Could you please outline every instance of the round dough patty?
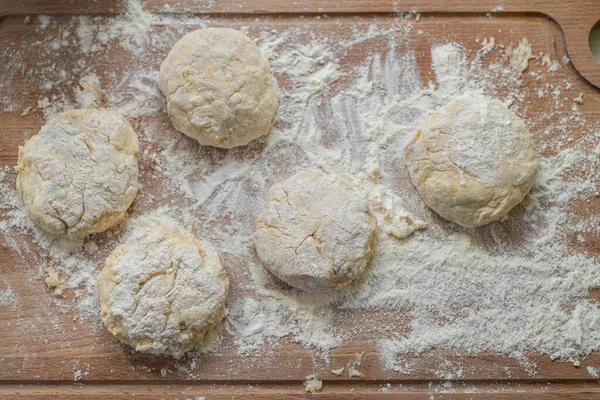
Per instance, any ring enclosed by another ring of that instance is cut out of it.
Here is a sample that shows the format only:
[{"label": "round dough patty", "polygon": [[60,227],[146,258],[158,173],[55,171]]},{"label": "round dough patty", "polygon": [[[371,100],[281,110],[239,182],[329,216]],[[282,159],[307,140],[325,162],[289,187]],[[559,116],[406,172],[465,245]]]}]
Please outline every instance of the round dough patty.
[{"label": "round dough patty", "polygon": [[136,197],[138,189],[138,138],[127,121],[117,112],[101,110],[73,110],[59,115],[42,127],[40,132],[27,141],[25,145],[19,148],[18,164],[17,191],[23,200],[30,218],[42,229],[53,234],[66,234],[72,237],[82,237],[111,228],[123,219],[127,210]]},{"label": "round dough patty", "polygon": [[268,133],[276,116],[278,105],[278,97],[275,84],[270,72],[270,64],[251,39],[239,31],[227,28],[208,28],[194,31],[186,35],[175,44],[160,67],[160,88],[166,97],[168,113],[176,129],[204,145],[227,148],[245,145],[251,141]]},{"label": "round dough patty", "polygon": [[414,136],[405,146],[405,161],[413,183],[428,206],[445,218],[466,227],[477,227],[498,219],[506,214],[525,197],[534,183],[538,168],[538,164],[531,137],[524,123],[499,100],[479,95],[472,95],[455,99],[419,125]]},{"label": "round dough patty", "polygon": [[216,328],[225,314],[225,303],[228,292],[229,282],[219,254],[213,247],[196,239],[193,235],[181,232],[176,228],[153,222],[141,228],[137,228],[127,241],[116,248],[106,261],[97,283],[102,318],[109,331],[122,342],[133,347],[138,351],[178,357],[205,344],[216,332]]},{"label": "round dough patty", "polygon": [[292,286],[309,291],[327,291],[340,288],[347,285],[361,273],[371,256],[375,246],[377,225],[375,217],[370,213],[367,200],[359,196],[356,189],[349,183],[334,174],[326,174],[317,170],[298,173],[292,177],[273,186],[269,192],[266,205],[258,219],[256,231],[253,236],[255,248],[259,258],[272,273]]}]

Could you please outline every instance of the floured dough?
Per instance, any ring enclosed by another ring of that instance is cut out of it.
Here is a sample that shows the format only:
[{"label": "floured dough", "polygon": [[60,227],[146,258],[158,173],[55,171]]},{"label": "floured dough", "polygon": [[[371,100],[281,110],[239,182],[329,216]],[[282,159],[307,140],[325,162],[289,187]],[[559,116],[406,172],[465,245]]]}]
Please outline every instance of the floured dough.
[{"label": "floured dough", "polygon": [[538,164],[531,137],[524,123],[498,100],[480,95],[467,95],[454,100],[419,125],[414,136],[405,146],[405,162],[414,184],[427,204],[441,216],[466,227],[477,227],[495,220],[505,215],[524,198],[533,185],[538,168]]},{"label": "floured dough", "polygon": [[423,229],[428,225],[423,221],[412,217],[408,213],[402,206],[402,199],[385,189],[379,187],[372,191],[369,196],[370,207],[377,219],[378,225],[386,234],[393,236],[399,239],[404,239],[410,236],[417,230]]},{"label": "floured dough", "polygon": [[305,387],[305,391],[310,393],[314,393],[322,390],[323,386],[323,381],[318,379],[317,375],[312,375],[306,376],[306,380],[304,383]]},{"label": "floured dough", "polygon": [[130,345],[139,351],[178,357],[211,341],[216,335],[216,329],[225,314],[225,304],[229,283],[219,255],[213,247],[196,239],[193,235],[184,233],[175,228],[153,220],[143,226],[136,228],[129,239],[112,252],[98,278],[98,288],[102,318],[109,331],[124,343]]},{"label": "floured dough", "polygon": [[257,222],[257,228],[253,236],[255,248],[259,258],[270,271],[282,280],[295,287],[309,291],[327,291],[340,288],[348,284],[362,272],[374,249],[376,238],[376,220],[370,213],[367,200],[359,195],[353,186],[335,174],[326,174],[317,170],[312,170],[298,173],[292,177],[273,186],[269,192],[266,205]]},{"label": "floured dough", "polygon": [[257,46],[242,32],[227,28],[211,28],[197,30],[187,34],[175,44],[160,67],[160,87],[167,99],[167,110],[173,124],[177,130],[195,139],[202,145],[230,148],[244,145],[255,139],[268,133],[275,118],[278,107],[278,97],[275,84],[270,72],[270,65],[267,59],[261,55]]},{"label": "floured dough", "polygon": [[45,231],[55,234],[66,234],[72,237],[81,237],[109,229],[121,221],[138,192],[138,138],[127,121],[118,112],[99,110],[73,110],[59,115],[41,128],[40,132],[31,138],[23,147],[19,147],[17,189],[32,220]]}]

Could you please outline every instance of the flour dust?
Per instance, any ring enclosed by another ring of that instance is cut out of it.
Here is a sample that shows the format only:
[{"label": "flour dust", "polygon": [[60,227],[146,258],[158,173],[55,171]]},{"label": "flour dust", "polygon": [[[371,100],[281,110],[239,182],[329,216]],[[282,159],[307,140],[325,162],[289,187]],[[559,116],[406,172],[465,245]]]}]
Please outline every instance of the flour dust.
[{"label": "flour dust", "polygon": [[[493,351],[521,359],[528,350],[555,358],[574,361],[600,348],[600,311],[596,302],[585,297],[600,284],[598,260],[584,252],[586,238],[600,231],[600,217],[581,217],[572,210],[598,197],[596,183],[600,150],[598,124],[585,120],[570,97],[577,89],[567,80],[566,59],[549,67],[534,58],[529,42],[517,36],[512,44],[486,37],[481,52],[468,51],[463,42],[421,40],[425,22],[399,14],[380,19],[361,17],[350,22],[342,17],[308,17],[302,27],[269,17],[228,21],[217,17],[190,17],[150,14],[136,1],[130,0],[128,13],[115,17],[78,17],[35,21],[39,41],[26,45],[25,37],[4,49],[3,57],[12,60],[1,67],[0,106],[4,111],[35,119],[36,126],[62,110],[81,107],[101,107],[121,111],[132,123],[140,138],[140,191],[130,215],[135,219],[157,209],[221,251],[232,283],[222,349],[229,345],[249,363],[265,358],[283,342],[295,342],[326,361],[330,350],[356,340],[375,348],[385,369],[406,373],[416,370],[406,356],[440,348],[471,353]],[[476,229],[464,229],[441,219],[423,205],[403,166],[403,142],[423,119],[458,95],[477,91],[498,97],[523,119],[533,134],[541,166],[532,194],[504,220]],[[269,186],[311,166],[346,174],[370,197],[380,222],[379,243],[367,271],[348,291],[320,295],[300,292],[276,280],[257,262],[250,239]],[[202,147],[173,129],[164,111],[164,101],[157,85],[159,64],[175,41],[191,29],[229,24],[254,37],[262,52],[270,58],[279,87],[281,109],[271,134],[242,148],[227,150]],[[65,290],[79,293],[73,301],[82,319],[90,320],[96,332],[102,331],[94,286],[105,256],[122,241],[123,227],[88,239],[85,243],[73,243],[41,233],[28,219],[15,192],[12,164],[1,171],[0,200],[2,233],[15,258],[24,264],[56,268],[64,281]],[[14,283],[0,283],[0,307],[21,307]],[[21,72],[29,78],[32,94],[16,95],[13,85]],[[42,54],[40,65],[28,65],[25,60],[34,53]],[[550,83],[549,74],[560,74],[559,83]],[[452,366],[451,376],[459,377],[460,366]],[[545,102],[531,114],[533,102]],[[24,140],[36,132],[26,131]]]}]

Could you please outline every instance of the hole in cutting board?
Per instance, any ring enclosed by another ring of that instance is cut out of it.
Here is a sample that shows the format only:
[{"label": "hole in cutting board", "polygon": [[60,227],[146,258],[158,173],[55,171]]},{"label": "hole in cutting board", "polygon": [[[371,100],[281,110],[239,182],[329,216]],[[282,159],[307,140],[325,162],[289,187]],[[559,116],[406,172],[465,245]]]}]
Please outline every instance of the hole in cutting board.
[{"label": "hole in cutting board", "polygon": [[600,63],[600,21],[598,21],[591,30],[589,36],[588,40],[590,49],[596,61]]}]

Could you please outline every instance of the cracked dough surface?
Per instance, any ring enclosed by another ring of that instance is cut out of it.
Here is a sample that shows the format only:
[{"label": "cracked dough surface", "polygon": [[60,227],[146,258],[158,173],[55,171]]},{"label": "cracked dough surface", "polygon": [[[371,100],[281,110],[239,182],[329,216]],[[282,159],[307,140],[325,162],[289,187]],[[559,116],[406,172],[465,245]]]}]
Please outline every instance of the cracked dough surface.
[{"label": "cracked dough surface", "polygon": [[99,110],[72,110],[59,115],[43,126],[39,132],[19,148],[18,163],[17,191],[23,200],[29,216],[41,229],[54,234],[66,234],[72,237],[82,237],[109,229],[119,223],[124,217],[127,210],[136,197],[138,189],[138,158],[139,146],[137,136],[127,121],[118,112]]},{"label": "cracked dough surface", "polygon": [[217,335],[216,329],[225,314],[225,303],[229,286],[229,282],[219,254],[213,247],[196,239],[193,235],[182,232],[174,227],[152,222],[136,229],[126,242],[116,248],[108,258],[98,280],[98,288],[102,318],[108,330],[122,342],[133,347],[138,351],[161,355],[181,356],[185,353],[211,342]]},{"label": "cracked dough surface", "polygon": [[210,28],[197,30],[187,34],[175,44],[160,67],[160,78],[159,85],[167,100],[167,110],[174,126],[177,130],[197,140],[200,144],[224,148],[229,148],[245,145],[255,139],[268,133],[276,116],[278,107],[278,96],[275,84],[270,72],[270,62],[263,56],[253,41],[240,31],[227,28]]},{"label": "cracked dough surface", "polygon": [[259,217],[253,239],[258,257],[271,272],[282,280],[295,287],[309,291],[328,291],[346,286],[362,272],[373,252],[376,240],[376,220],[369,210],[367,198],[362,198],[354,186],[335,174],[326,174],[317,170],[300,172],[288,179],[275,185],[270,189],[265,207]]},{"label": "cracked dough surface", "polygon": [[498,219],[505,215],[516,205],[522,201],[534,183],[538,168],[538,164],[531,137],[523,121],[498,100],[481,95],[467,95],[454,100],[436,112],[417,127],[414,137],[405,146],[405,162],[413,183],[428,206],[445,218],[466,227],[477,227]]}]

